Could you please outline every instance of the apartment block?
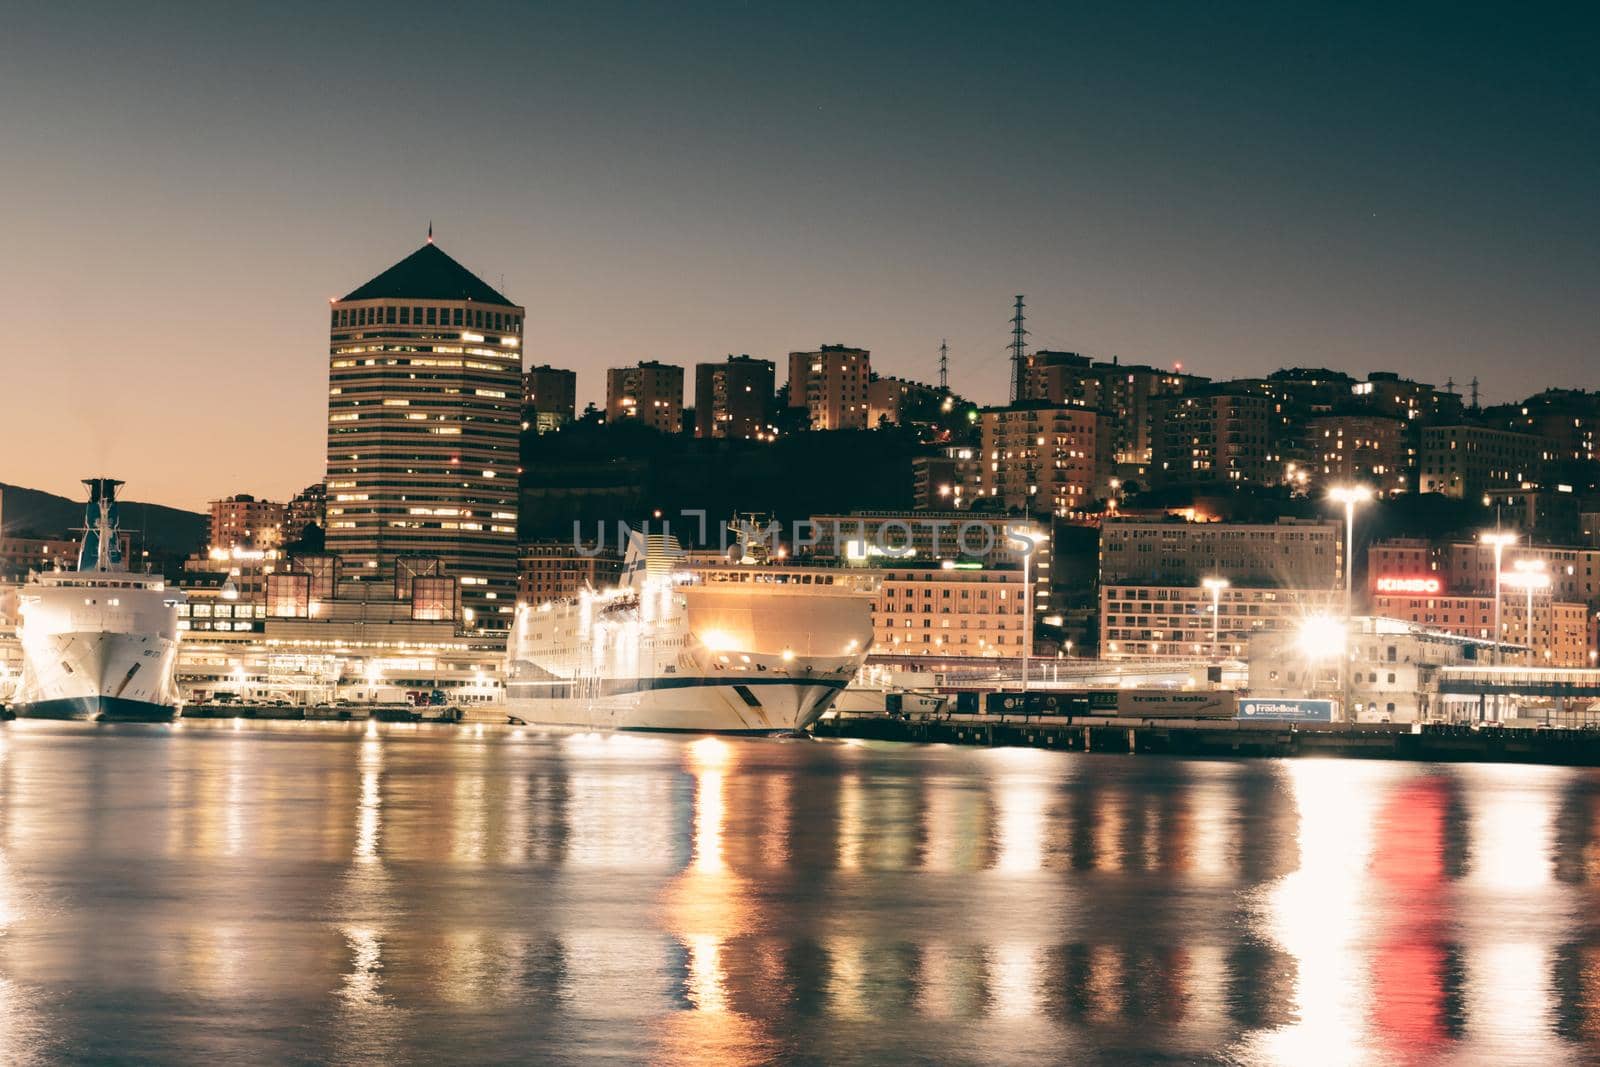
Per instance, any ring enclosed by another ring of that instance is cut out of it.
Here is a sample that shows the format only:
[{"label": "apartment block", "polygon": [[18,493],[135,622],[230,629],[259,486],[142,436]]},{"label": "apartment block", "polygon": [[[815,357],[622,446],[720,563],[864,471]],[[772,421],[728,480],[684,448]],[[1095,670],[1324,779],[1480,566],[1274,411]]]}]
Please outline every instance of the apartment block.
[{"label": "apartment block", "polygon": [[1304,439],[1306,468],[1311,484],[1318,488],[1341,484],[1366,484],[1383,494],[1407,491],[1409,486],[1404,424],[1394,418],[1367,414],[1339,414],[1315,417],[1307,421]]},{"label": "apartment block", "polygon": [[1007,406],[980,410],[981,445],[979,471],[979,494],[986,499],[999,501],[1004,508],[1066,517],[1085,512],[1093,501],[1108,496],[1113,467],[1109,416],[1095,409],[1029,401]]},{"label": "apartment block", "polygon": [[815,352],[791,352],[789,359],[789,406],[807,410],[812,430],[866,429],[869,424],[870,398],[870,351],[841,345],[825,345]]},{"label": "apartment block", "polygon": [[1269,443],[1269,399],[1261,395],[1212,392],[1161,398],[1157,410],[1157,434],[1151,470],[1155,479],[1165,484],[1200,484],[1275,483],[1281,479],[1282,465],[1275,457]]},{"label": "apartment block", "polygon": [[606,419],[613,424],[634,419],[664,433],[677,433],[681,431],[684,388],[684,368],[655,361],[644,361],[633,367],[609,369],[607,373]]},{"label": "apartment block", "polygon": [[875,656],[1020,657],[1025,653],[1027,619],[1021,570],[966,569],[909,566],[886,569],[873,610]]},{"label": "apartment block", "polygon": [[576,371],[546,365],[529,368],[523,375],[523,392],[522,415],[523,429],[540,434],[556,430],[574,421],[576,410]]},{"label": "apartment block", "polygon": [[1243,657],[1255,633],[1297,629],[1308,616],[1341,614],[1343,608],[1343,590],[1284,587],[1243,587],[1235,584],[1217,593],[1216,642],[1213,646],[1213,592],[1199,585],[1142,585],[1102,584],[1100,591],[1100,655],[1106,659],[1199,659]]},{"label": "apartment block", "polygon": [[1222,577],[1237,585],[1301,587],[1311,589],[1342,588],[1341,549],[1343,529],[1338,521],[1285,519],[1261,524],[1107,519],[1100,527],[1100,580],[1102,584],[1198,585],[1206,577]]},{"label": "apartment block", "polygon": [[1420,491],[1438,493],[1457,498],[1470,499],[1497,488],[1519,487],[1526,482],[1537,482],[1542,476],[1548,449],[1543,439],[1533,435],[1475,425],[1458,424],[1423,428],[1420,462]]},{"label": "apartment block", "polygon": [[729,355],[724,363],[698,363],[695,374],[695,436],[753,439],[766,434],[774,398],[775,367],[771,361],[755,359],[747,355]]}]

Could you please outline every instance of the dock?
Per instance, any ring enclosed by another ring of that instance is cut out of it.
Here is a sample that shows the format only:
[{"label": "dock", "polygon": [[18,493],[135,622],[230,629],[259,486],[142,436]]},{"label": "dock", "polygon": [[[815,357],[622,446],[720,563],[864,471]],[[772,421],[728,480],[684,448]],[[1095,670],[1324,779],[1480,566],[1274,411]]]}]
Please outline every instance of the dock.
[{"label": "dock", "polygon": [[465,720],[460,708],[446,707],[387,705],[353,705],[349,706],[231,703],[184,706],[181,719],[242,719],[266,721],[365,721],[369,719],[385,722],[437,723],[455,724]]},{"label": "dock", "polygon": [[1214,719],[1199,720],[1029,716],[951,713],[918,717],[844,714],[828,716],[813,729],[817,737],[998,747],[1026,747],[1076,752],[1203,757],[1335,757],[1440,762],[1490,762],[1600,766],[1600,729],[1528,728],[1458,724],[1386,724],[1292,723]]}]

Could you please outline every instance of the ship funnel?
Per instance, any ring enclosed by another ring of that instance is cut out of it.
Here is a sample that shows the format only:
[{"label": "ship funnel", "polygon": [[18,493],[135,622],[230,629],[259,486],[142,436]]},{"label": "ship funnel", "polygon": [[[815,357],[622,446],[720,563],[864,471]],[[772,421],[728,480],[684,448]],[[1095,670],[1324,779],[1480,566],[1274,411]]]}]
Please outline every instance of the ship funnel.
[{"label": "ship funnel", "polygon": [[620,583],[626,587],[642,586],[648,577],[669,576],[677,569],[685,553],[676,538],[669,535],[650,534],[630,529]]}]

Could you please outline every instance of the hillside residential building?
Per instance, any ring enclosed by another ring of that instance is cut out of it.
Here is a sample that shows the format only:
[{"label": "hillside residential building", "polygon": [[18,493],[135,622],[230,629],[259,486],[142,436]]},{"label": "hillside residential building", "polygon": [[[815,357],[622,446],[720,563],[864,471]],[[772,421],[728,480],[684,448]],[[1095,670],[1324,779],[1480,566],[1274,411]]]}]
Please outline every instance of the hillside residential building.
[{"label": "hillside residential building", "polygon": [[681,432],[684,385],[684,368],[655,361],[644,361],[633,367],[611,369],[607,371],[606,420],[613,424],[627,420],[636,420],[664,433]]},{"label": "hillside residential building", "polygon": [[1529,434],[1472,425],[1426,426],[1422,432],[1419,485],[1422,493],[1439,493],[1456,498],[1471,499],[1498,488],[1512,488],[1541,479],[1547,455],[1546,445],[1542,438]]},{"label": "hillside residential building", "polygon": [[789,405],[807,410],[812,430],[866,429],[869,424],[870,351],[840,345],[825,345],[815,352],[791,352],[789,359]]},{"label": "hillside residential building", "polygon": [[1112,473],[1110,417],[1094,409],[1033,401],[980,410],[981,448],[978,474],[980,496],[1000,502],[1001,506],[1038,515],[1072,516],[1086,511],[1093,501],[1107,497]]},{"label": "hillside residential building", "polygon": [[576,372],[542,364],[523,373],[523,429],[540,434],[556,430],[574,421],[576,409]]},{"label": "hillside residential building", "polygon": [[694,407],[696,436],[753,439],[766,433],[774,399],[775,368],[771,361],[755,359],[747,355],[730,355],[723,363],[703,363],[696,366]]}]

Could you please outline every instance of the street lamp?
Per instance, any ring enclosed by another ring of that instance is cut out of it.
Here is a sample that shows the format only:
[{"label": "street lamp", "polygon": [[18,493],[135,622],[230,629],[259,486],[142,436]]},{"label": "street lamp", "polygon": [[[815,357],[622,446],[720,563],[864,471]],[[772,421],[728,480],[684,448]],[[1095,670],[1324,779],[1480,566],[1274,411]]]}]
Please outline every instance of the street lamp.
[{"label": "street lamp", "polygon": [[1501,605],[1502,560],[1504,548],[1519,541],[1519,535],[1512,533],[1496,530],[1482,532],[1479,537],[1480,544],[1490,545],[1493,549],[1495,584],[1493,620],[1494,630],[1494,665],[1499,666],[1502,658]]},{"label": "street lamp", "polygon": [[1227,578],[1215,577],[1207,577],[1202,580],[1202,586],[1209,591],[1211,598],[1212,629],[1211,642],[1211,656],[1214,661],[1220,662],[1219,647],[1219,630],[1220,596],[1222,591],[1231,585]]},{"label": "street lamp", "polygon": [[1352,628],[1354,550],[1353,535],[1354,513],[1357,504],[1368,502],[1373,498],[1373,491],[1368,485],[1335,486],[1329,490],[1328,498],[1343,505],[1345,510],[1344,609],[1344,649],[1342,673],[1342,691],[1346,721],[1355,722],[1351,701],[1351,670],[1349,646],[1349,639]]},{"label": "street lamp", "polygon": [[1513,571],[1503,576],[1503,582],[1514,588],[1520,588],[1526,591],[1526,606],[1525,629],[1530,656],[1534,653],[1533,603],[1536,590],[1548,589],[1552,583],[1551,577],[1546,571],[1546,562],[1540,559],[1518,559],[1513,564]]},{"label": "street lamp", "polygon": [[1031,577],[1031,558],[1038,545],[1047,538],[1021,527],[1015,527],[1009,532],[1012,538],[1024,543],[1026,547],[1023,551],[1023,565],[1025,612],[1025,632],[1023,640],[1022,679],[1022,691],[1027,692],[1029,688],[1029,675],[1033,638],[1033,612],[1034,594]]}]

